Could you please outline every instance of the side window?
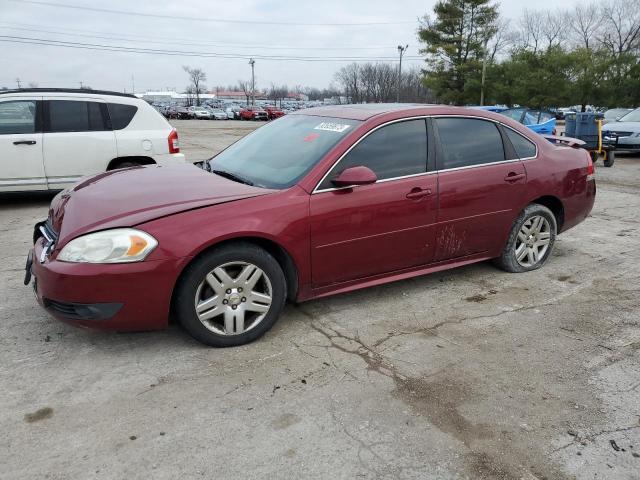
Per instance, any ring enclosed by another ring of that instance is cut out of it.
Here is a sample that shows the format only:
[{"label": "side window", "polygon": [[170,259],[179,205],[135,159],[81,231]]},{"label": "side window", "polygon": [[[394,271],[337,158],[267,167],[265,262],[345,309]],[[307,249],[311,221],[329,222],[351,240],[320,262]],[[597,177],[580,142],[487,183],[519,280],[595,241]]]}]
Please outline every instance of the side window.
[{"label": "side window", "polygon": [[439,170],[464,167],[491,163],[505,160],[504,148],[499,130],[493,122],[489,121],[467,118],[438,118],[434,120],[437,126],[441,149],[440,148]]},{"label": "side window", "polygon": [[505,131],[509,140],[513,146],[519,158],[526,158],[535,157],[536,153],[536,147],[533,143],[523,136],[517,133],[509,128],[502,129]]},{"label": "side window", "polygon": [[49,125],[48,132],[75,132],[98,131],[106,130],[106,128],[100,107],[100,103],[96,102],[91,102],[64,100],[52,100],[48,102],[49,106]]},{"label": "side window", "polygon": [[108,109],[111,120],[113,130],[120,130],[127,127],[135,115],[138,109],[138,107],[131,105],[111,103],[107,103]]},{"label": "side window", "polygon": [[332,179],[336,177],[347,168],[357,166],[366,166],[375,172],[379,180],[393,178],[426,172],[427,160],[427,142],[426,123],[424,119],[418,119],[394,123],[376,130],[361,141],[335,166],[319,187],[319,190],[333,188]]},{"label": "side window", "polygon": [[28,134],[36,132],[36,101],[8,101],[0,103],[0,134]]}]

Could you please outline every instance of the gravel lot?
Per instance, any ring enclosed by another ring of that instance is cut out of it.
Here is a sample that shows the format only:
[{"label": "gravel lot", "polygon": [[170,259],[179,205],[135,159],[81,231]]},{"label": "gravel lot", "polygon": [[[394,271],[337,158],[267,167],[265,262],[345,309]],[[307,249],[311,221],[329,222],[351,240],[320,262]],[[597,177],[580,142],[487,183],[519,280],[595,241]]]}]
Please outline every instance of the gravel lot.
[{"label": "gravel lot", "polygon": [[[543,269],[527,274],[506,274],[486,263],[288,307],[278,324],[260,341],[241,348],[218,350],[200,346],[176,326],[162,332],[132,334],[102,333],[70,327],[52,320],[37,305],[29,288],[22,286],[23,268],[34,222],[45,217],[50,196],[0,198],[0,299],[0,430],[0,478],[5,479],[325,479],[492,479],[640,479],[640,252],[638,245],[640,210],[640,157],[623,157],[611,169],[597,168],[598,196],[591,218],[558,239],[553,258]],[[184,151],[192,158],[203,159],[258,125],[250,122],[176,121]]]}]

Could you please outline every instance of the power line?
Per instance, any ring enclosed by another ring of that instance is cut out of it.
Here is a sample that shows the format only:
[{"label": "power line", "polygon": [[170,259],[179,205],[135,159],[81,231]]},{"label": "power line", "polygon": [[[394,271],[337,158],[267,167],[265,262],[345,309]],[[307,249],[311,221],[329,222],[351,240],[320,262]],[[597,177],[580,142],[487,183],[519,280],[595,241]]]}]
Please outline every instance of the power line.
[{"label": "power line", "polygon": [[[25,31],[39,33],[47,33],[57,35],[93,38],[109,40],[136,41],[143,40],[148,43],[189,46],[205,46],[260,49],[307,50],[374,50],[389,49],[388,45],[360,47],[351,46],[329,47],[315,47],[264,45],[225,43],[217,42],[213,43],[207,42],[202,42],[195,39],[187,39],[171,38],[173,40],[159,39],[163,37],[148,37],[136,35],[100,35],[84,33],[68,33],[62,30],[50,30],[45,28],[31,28],[19,26],[5,26],[10,24],[0,25],[0,28],[4,29]],[[85,32],[87,32],[82,30],[69,29],[68,31]],[[187,43],[179,42],[185,39]]]},{"label": "power line", "polygon": [[52,2],[35,0],[9,0],[9,1],[50,7],[63,8],[103,13],[165,19],[194,21],[216,23],[245,24],[262,25],[297,26],[365,26],[415,24],[417,20],[407,21],[396,21],[390,22],[386,21],[370,22],[319,23],[293,22],[263,21],[215,18],[167,15],[110,9]]},{"label": "power line", "polygon": [[[131,53],[138,53],[171,56],[183,56],[209,58],[247,59],[254,58],[266,60],[322,62],[349,61],[359,62],[366,61],[397,61],[397,57],[393,57],[335,56],[321,57],[274,55],[252,55],[233,53],[198,52],[190,51],[182,51],[163,49],[154,49],[138,47],[129,47],[114,45],[84,43],[37,38],[0,35],[0,42],[38,45],[90,50],[94,50]],[[421,57],[415,56],[406,58],[421,59]]]}]

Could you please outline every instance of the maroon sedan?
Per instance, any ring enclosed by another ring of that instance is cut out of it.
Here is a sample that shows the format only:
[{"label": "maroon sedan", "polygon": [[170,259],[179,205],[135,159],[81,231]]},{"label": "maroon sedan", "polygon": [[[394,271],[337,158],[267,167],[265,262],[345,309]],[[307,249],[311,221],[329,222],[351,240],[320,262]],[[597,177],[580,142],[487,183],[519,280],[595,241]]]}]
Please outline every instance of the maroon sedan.
[{"label": "maroon sedan", "polygon": [[28,257],[26,284],[33,273],[37,299],[50,313],[61,320],[81,326],[124,331],[166,328],[172,315],[197,339],[212,346],[242,345],[263,335],[276,321],[287,299],[298,302],[491,259],[508,272],[525,272],[539,268],[549,259],[556,236],[584,220],[592,209],[596,190],[591,159],[585,150],[553,144],[506,117],[488,112],[439,106],[355,105],[311,109],[285,116],[249,134],[206,163],[204,170],[191,165],[175,167],[145,166],[112,171],[89,178],[54,197],[47,220],[36,225],[34,248]]}]

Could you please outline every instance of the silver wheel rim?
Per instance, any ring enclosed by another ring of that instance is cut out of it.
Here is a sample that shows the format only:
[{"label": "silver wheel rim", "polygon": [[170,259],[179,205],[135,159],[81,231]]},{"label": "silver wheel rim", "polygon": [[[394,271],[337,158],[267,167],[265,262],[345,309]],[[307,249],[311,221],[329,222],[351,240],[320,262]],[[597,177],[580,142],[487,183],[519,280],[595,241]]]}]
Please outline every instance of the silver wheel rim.
[{"label": "silver wheel rim", "polygon": [[525,221],[518,233],[515,245],[515,256],[518,263],[524,267],[531,267],[536,265],[543,260],[549,248],[551,239],[551,227],[549,222],[545,217],[537,215],[529,218]]},{"label": "silver wheel rim", "polygon": [[265,317],[269,311],[272,301],[272,285],[265,272],[253,264],[245,262],[230,262],[219,266],[208,273],[197,289],[195,297],[195,310],[199,320],[209,330],[220,335],[238,335],[255,328]]}]

